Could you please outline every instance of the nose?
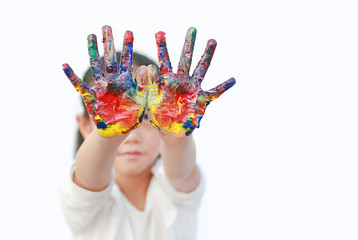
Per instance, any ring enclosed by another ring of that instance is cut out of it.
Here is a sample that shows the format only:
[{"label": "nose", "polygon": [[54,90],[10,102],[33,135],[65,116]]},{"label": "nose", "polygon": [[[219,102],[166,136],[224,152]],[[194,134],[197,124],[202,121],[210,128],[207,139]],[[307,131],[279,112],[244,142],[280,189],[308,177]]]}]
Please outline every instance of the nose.
[{"label": "nose", "polygon": [[131,131],[131,132],[124,141],[124,143],[138,143],[140,142],[142,138],[142,134],[140,128],[140,127],[138,128]]}]

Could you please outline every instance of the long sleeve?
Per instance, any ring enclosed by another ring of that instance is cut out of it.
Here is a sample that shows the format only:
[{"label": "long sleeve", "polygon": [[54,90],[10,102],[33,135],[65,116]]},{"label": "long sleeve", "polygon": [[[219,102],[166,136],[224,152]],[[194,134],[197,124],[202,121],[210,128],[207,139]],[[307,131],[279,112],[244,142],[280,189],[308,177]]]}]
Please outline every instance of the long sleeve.
[{"label": "long sleeve", "polygon": [[73,182],[73,176],[75,165],[74,163],[70,169],[65,172],[61,180],[60,191],[62,207],[66,220],[72,230],[73,234],[78,234],[87,229],[93,225],[99,212],[105,207],[107,201],[109,201],[114,181],[113,178],[113,172],[112,175],[111,181],[107,188],[99,192],[90,191],[80,187]]},{"label": "long sleeve", "polygon": [[200,179],[198,186],[192,191],[188,193],[179,192],[170,184],[162,166],[161,159],[152,170],[152,171],[158,180],[161,186],[172,203],[176,205],[181,208],[189,210],[193,210],[198,208],[200,204],[202,196],[203,196],[205,188],[205,179],[201,169],[199,165]]}]

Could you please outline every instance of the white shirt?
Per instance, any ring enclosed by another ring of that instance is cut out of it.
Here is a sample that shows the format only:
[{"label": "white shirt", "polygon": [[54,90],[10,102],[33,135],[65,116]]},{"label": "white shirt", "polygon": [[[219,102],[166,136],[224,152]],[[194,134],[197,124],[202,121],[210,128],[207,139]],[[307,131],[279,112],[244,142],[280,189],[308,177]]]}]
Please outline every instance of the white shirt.
[{"label": "white shirt", "polygon": [[81,188],[73,182],[74,163],[71,168],[65,174],[60,185],[63,212],[75,239],[94,239],[145,240],[188,240],[195,239],[197,222],[197,213],[204,190],[204,183],[202,175],[198,187],[193,191],[189,193],[178,192],[170,184],[161,165],[152,168],[153,176],[149,185],[146,198],[145,211],[140,211],[130,203],[113,179],[113,173],[109,186],[101,192],[94,192]]}]

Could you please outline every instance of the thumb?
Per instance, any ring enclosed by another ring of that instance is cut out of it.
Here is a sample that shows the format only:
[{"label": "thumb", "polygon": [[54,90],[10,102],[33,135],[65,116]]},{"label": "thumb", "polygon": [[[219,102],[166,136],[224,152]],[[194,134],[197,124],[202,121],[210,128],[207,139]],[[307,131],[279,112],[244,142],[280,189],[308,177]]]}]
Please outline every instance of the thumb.
[{"label": "thumb", "polygon": [[203,95],[205,96],[206,100],[211,101],[209,102],[213,101],[219,97],[226,91],[232,87],[232,86],[236,84],[236,82],[235,78],[230,78],[230,79],[221,84],[217,86],[216,87],[204,92]]},{"label": "thumb", "polygon": [[138,91],[144,91],[146,87],[147,83],[147,69],[144,65],[142,66],[141,66],[137,69],[136,74],[135,80],[137,87]]},{"label": "thumb", "polygon": [[62,65],[64,73],[65,73],[67,77],[78,92],[83,96],[89,94],[90,94],[89,88],[87,84],[80,79],[74,72],[70,66],[66,63]]},{"label": "thumb", "polygon": [[148,89],[147,102],[149,109],[152,105],[157,104],[160,102],[159,96],[161,94],[159,93],[160,89],[160,77],[159,72],[156,66],[154,65],[149,65],[147,68],[147,87]]}]

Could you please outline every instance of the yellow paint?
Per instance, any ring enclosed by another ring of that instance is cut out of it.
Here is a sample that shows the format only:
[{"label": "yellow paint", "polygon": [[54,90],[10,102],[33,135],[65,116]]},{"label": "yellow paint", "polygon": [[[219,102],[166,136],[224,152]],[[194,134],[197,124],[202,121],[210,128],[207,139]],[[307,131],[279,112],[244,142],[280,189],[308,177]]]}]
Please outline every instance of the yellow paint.
[{"label": "yellow paint", "polygon": [[[124,125],[120,122],[113,124],[109,125],[108,124],[106,129],[98,129],[98,131],[101,135],[106,137],[121,136],[128,132],[129,130],[133,128],[133,126],[131,126],[129,127]],[[95,120],[105,122],[99,115],[94,116]],[[140,123],[139,122],[139,118],[135,125],[137,124],[136,128],[137,128],[142,124]],[[144,109],[144,107],[140,109],[140,114],[137,116],[139,116],[143,113]]]},{"label": "yellow paint", "polygon": [[177,102],[179,109],[178,110],[178,114],[181,114],[181,109],[184,104],[182,103],[180,103],[180,101],[181,97],[179,97]]},{"label": "yellow paint", "polygon": [[156,112],[154,107],[151,107],[150,110],[153,114],[153,120],[156,126],[160,126],[164,130],[168,132],[170,132],[174,133],[179,134],[182,129],[183,124],[181,124],[177,122],[173,122],[168,126],[162,126],[159,123],[155,118],[155,112]]},{"label": "yellow paint", "polygon": [[[98,129],[99,133],[103,136],[107,137],[120,136],[124,135],[127,131],[133,127],[132,125],[130,128],[123,126],[124,125],[120,122],[110,125],[108,125],[106,129]],[[139,124],[135,127],[137,128],[142,124]],[[138,120],[137,124],[139,122]]]},{"label": "yellow paint", "polygon": [[158,94],[159,90],[158,91],[158,86],[155,84],[151,84],[148,86],[147,101],[148,105],[150,106],[155,105],[159,105],[161,102],[162,98],[161,94]]}]

